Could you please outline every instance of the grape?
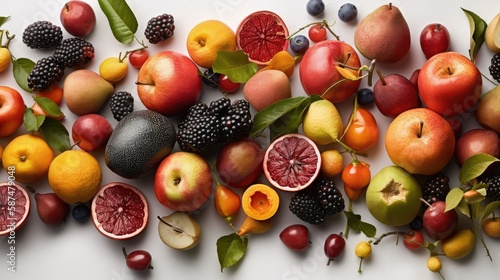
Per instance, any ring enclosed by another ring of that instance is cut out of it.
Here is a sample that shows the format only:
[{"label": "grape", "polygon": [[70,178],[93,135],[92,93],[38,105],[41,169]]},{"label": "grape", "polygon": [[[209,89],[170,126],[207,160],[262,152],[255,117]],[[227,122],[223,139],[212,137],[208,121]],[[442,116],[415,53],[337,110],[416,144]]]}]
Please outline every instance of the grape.
[{"label": "grape", "polygon": [[345,3],[339,8],[338,15],[340,19],[344,22],[350,22],[356,19],[358,12],[356,6],[350,3]]},{"label": "grape", "polygon": [[306,7],[307,13],[311,15],[312,16],[317,16],[321,15],[324,11],[325,9],[325,5],[323,1],[321,0],[309,0],[306,5]]},{"label": "grape", "polygon": [[85,222],[89,218],[91,213],[90,209],[87,205],[83,204],[76,204],[72,210],[72,216],[76,221],[81,222]]},{"label": "grape", "polygon": [[359,105],[364,106],[368,106],[374,103],[374,94],[372,90],[368,88],[362,88],[357,91],[357,101]]},{"label": "grape", "polygon": [[325,241],[324,248],[325,255],[329,258],[327,265],[336,258],[341,255],[345,248],[345,244],[346,244],[345,240],[341,235],[337,234],[333,233],[335,234],[330,234]]},{"label": "grape", "polygon": [[309,47],[309,40],[306,36],[302,35],[295,35],[290,41],[290,47],[293,52],[298,55],[303,54],[306,52]]}]

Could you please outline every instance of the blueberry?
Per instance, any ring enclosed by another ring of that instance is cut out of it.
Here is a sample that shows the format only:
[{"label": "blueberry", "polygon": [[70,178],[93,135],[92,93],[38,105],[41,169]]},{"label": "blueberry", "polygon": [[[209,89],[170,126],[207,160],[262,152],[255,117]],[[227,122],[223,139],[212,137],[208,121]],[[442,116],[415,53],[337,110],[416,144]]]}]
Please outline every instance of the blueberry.
[{"label": "blueberry", "polygon": [[350,3],[345,3],[339,8],[338,15],[341,21],[342,20],[344,22],[350,22],[356,19],[358,12],[356,6]]},{"label": "blueberry", "polygon": [[414,230],[418,230],[422,229],[423,225],[422,217],[420,216],[416,216],[414,220],[410,223],[410,228]]},{"label": "blueberry", "polygon": [[209,68],[204,71],[202,78],[203,83],[211,87],[217,87],[218,85],[218,80],[220,76],[220,74],[213,71],[213,69]]},{"label": "blueberry", "polygon": [[84,222],[90,217],[91,211],[89,207],[87,205],[83,204],[76,204],[72,210],[72,216],[76,221],[80,222]]},{"label": "blueberry", "polygon": [[302,35],[295,35],[290,41],[290,47],[293,52],[298,55],[303,54],[306,52],[309,47],[309,40],[306,36]]},{"label": "blueberry", "polygon": [[364,106],[368,106],[374,103],[374,94],[372,90],[368,88],[362,88],[357,91],[357,101],[359,105]]},{"label": "blueberry", "polygon": [[311,15],[312,16],[316,16],[320,15],[324,12],[325,8],[325,5],[323,1],[321,0],[309,0],[306,5],[306,7],[307,13]]}]

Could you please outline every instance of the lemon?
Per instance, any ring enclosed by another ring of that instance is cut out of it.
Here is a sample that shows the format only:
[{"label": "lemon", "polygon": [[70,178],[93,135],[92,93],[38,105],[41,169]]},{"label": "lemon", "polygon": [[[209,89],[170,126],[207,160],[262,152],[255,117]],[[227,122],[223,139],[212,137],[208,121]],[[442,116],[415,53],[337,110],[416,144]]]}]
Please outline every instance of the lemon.
[{"label": "lemon", "polygon": [[440,272],[441,268],[442,270],[442,265],[441,261],[438,257],[432,256],[428,258],[427,264],[427,268],[432,272]]},{"label": "lemon", "polygon": [[337,109],[333,103],[325,99],[324,99],[311,103],[304,117],[302,125],[303,131],[305,135],[318,145],[326,145],[335,142],[341,135],[343,129],[343,125],[341,117]]},{"label": "lemon", "polygon": [[100,76],[106,80],[111,83],[115,83],[123,79],[127,74],[128,68],[128,64],[125,60],[121,60],[116,57],[109,57],[102,61],[99,67],[99,72]]},{"label": "lemon", "polygon": [[54,154],[52,149],[42,137],[32,134],[25,134],[16,137],[7,144],[2,154],[2,163],[5,170],[11,170],[15,171],[14,174],[15,180],[21,183],[33,183],[41,179],[46,176],[50,165],[54,157]]},{"label": "lemon", "polygon": [[343,170],[344,166],[344,159],[342,155],[338,150],[333,149],[331,150],[327,150],[322,152],[321,155],[321,171],[324,176],[328,178],[332,178],[337,176],[341,174]]},{"label": "lemon", "polygon": [[[496,217],[492,218],[489,218],[485,220],[484,221],[482,224],[482,229],[484,233],[490,237],[496,238],[494,237],[500,237],[500,218]],[[0,155],[1,153],[1,148],[0,150]]]},{"label": "lemon", "polygon": [[0,47],[0,72],[2,72],[7,69],[10,64],[11,59],[11,55],[10,51],[6,48],[4,47]]},{"label": "lemon", "polygon": [[48,178],[49,184],[55,194],[68,204],[83,203],[90,201],[100,188],[102,180],[102,171],[99,163],[90,153],[80,150],[67,150],[55,157],[50,165],[48,173]]},{"label": "lemon", "polygon": [[441,244],[441,248],[444,254],[448,257],[452,259],[461,259],[465,257],[471,253],[474,247],[475,243],[475,235],[471,229],[461,229],[463,230],[458,230],[446,239],[442,240]]},{"label": "lemon", "polygon": [[206,68],[211,68],[217,56],[218,51],[236,51],[236,36],[233,30],[223,22],[218,20],[207,20],[197,24],[197,25],[192,28],[188,35],[186,44],[189,55],[194,62],[201,67]]}]

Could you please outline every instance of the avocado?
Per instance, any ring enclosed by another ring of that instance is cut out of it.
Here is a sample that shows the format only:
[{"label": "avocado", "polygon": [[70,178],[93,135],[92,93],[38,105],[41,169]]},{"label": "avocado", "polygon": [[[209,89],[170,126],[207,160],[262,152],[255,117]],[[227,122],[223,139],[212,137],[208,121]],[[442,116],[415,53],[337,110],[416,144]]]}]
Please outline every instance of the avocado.
[{"label": "avocado", "polygon": [[175,128],[171,120],[167,117],[157,112],[149,110],[139,110],[132,112],[122,119],[115,127],[105,148],[104,159],[106,164],[111,171],[127,179],[132,179],[140,177],[155,169],[162,159],[166,157],[172,150],[176,141],[176,133]]}]

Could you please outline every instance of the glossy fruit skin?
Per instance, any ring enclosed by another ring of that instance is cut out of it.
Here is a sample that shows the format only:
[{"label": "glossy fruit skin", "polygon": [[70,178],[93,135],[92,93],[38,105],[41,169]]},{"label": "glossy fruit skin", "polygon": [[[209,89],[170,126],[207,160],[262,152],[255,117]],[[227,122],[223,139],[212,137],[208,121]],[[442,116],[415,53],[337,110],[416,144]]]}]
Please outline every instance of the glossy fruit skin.
[{"label": "glossy fruit skin", "polygon": [[308,228],[304,225],[300,224],[293,224],[283,229],[279,235],[280,238],[286,247],[294,251],[298,251],[298,252],[306,250],[310,245],[310,241],[309,232]]},{"label": "glossy fruit skin", "polygon": [[0,86],[0,138],[8,136],[12,134],[23,124],[23,120],[25,105],[23,98],[19,92],[13,88],[6,86]]},{"label": "glossy fruit skin", "polygon": [[324,11],[325,9],[325,5],[323,1],[321,0],[309,0],[306,5],[306,10],[309,15],[313,16],[317,16],[321,15]]},{"label": "glossy fruit skin", "polygon": [[220,216],[224,218],[229,222],[231,222],[232,218],[236,215],[241,205],[241,200],[240,196],[229,188],[223,185],[217,184],[214,194],[214,204],[217,211]]},{"label": "glossy fruit skin", "polygon": [[445,211],[446,205],[444,201],[439,201],[432,203],[432,205],[425,210],[423,217],[423,227],[425,231],[430,238],[434,240],[442,240],[454,233],[457,227],[458,223],[458,216],[455,210]]},{"label": "glossy fruit skin", "polygon": [[458,164],[462,166],[467,159],[475,154],[484,153],[498,158],[500,155],[500,139],[497,133],[493,131],[488,129],[476,128],[477,129],[472,129],[462,134],[458,139],[456,143],[455,152],[455,158]]},{"label": "glossy fruit skin", "polygon": [[306,36],[302,35],[295,35],[290,41],[290,47],[293,53],[295,53],[297,55],[304,54],[307,50],[309,48],[309,44],[310,44],[309,40]]},{"label": "glossy fruit skin", "polygon": [[107,119],[102,116],[98,114],[88,114],[80,116],[76,119],[72,126],[71,132],[72,138],[75,144],[79,146],[81,149],[89,152],[104,148],[106,145],[113,131],[113,128]]},{"label": "glossy fruit skin", "polygon": [[358,12],[356,6],[353,4],[349,3],[345,3],[339,8],[338,12],[338,16],[342,22],[349,22],[354,21],[357,17]]},{"label": "glossy fruit skin", "polygon": [[354,118],[350,125],[345,133],[344,138],[345,144],[351,148],[359,152],[363,152],[368,150],[374,147],[378,143],[379,135],[379,131],[377,123],[375,118],[370,111],[363,108],[358,107],[354,114]]},{"label": "glossy fruit skin", "polygon": [[357,92],[357,101],[360,106],[369,106],[373,104],[374,102],[374,95],[373,91],[369,88],[360,88]]},{"label": "glossy fruit skin", "polygon": [[223,74],[221,74],[218,79],[218,85],[220,90],[227,93],[232,93],[238,90],[240,86],[240,83],[234,82],[229,79],[230,78]]},{"label": "glossy fruit skin", "polygon": [[327,36],[327,29],[323,26],[320,24],[315,24],[310,27],[308,31],[308,36],[311,41],[317,43],[325,40]]},{"label": "glossy fruit skin", "polygon": [[145,49],[138,49],[140,50],[135,50],[130,53],[128,57],[130,63],[134,68],[139,69],[140,69],[145,62],[149,57],[149,54],[147,50]]},{"label": "glossy fruit skin", "polygon": [[55,193],[46,193],[42,194],[37,192],[35,195],[35,199],[37,207],[37,212],[41,220],[46,224],[50,226],[58,226],[65,218],[69,212],[69,205],[58,197]]},{"label": "glossy fruit skin", "polygon": [[82,37],[86,36],[90,34],[94,28],[96,24],[96,17],[92,7],[84,1],[68,1],[63,7],[60,13],[60,19],[61,23],[68,33],[74,36],[78,37]]},{"label": "glossy fruit skin", "polygon": [[342,181],[346,184],[353,190],[360,190],[368,186],[370,182],[371,176],[370,165],[365,162],[361,161],[353,161],[345,167],[342,173]]},{"label": "glossy fruit skin", "polygon": [[431,23],[424,27],[420,35],[420,45],[422,50],[424,54],[427,59],[438,53],[445,52],[449,50],[450,44],[450,35],[448,29],[443,25],[439,23]]},{"label": "glossy fruit skin", "polygon": [[406,111],[411,109],[420,107],[420,99],[416,88],[409,79],[399,74],[390,74],[378,80],[375,84],[373,88],[375,103],[380,112],[386,117],[393,118]]},{"label": "glossy fruit skin", "polygon": [[149,252],[148,252],[144,250],[135,250],[127,255],[126,260],[126,264],[130,269],[140,271],[144,271],[153,267],[151,265],[152,257]]},{"label": "glossy fruit skin", "polygon": [[341,255],[345,248],[346,243],[344,238],[341,235],[333,233],[335,234],[330,234],[326,239],[324,245],[324,252],[326,256],[327,256],[329,260],[327,264],[328,264],[333,260]]},{"label": "glossy fruit skin", "polygon": [[424,237],[420,231],[416,230],[411,230],[412,235],[408,234],[404,234],[403,237],[403,243],[405,247],[411,250],[417,250],[423,246],[424,242]]}]

